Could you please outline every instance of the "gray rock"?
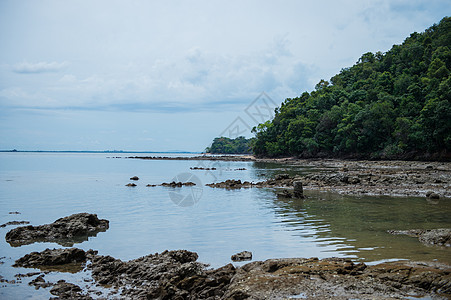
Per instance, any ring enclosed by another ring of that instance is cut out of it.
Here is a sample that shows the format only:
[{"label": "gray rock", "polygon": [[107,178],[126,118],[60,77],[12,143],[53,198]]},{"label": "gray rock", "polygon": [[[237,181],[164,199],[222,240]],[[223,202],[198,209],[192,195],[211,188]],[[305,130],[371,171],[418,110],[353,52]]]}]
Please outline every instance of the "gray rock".
[{"label": "gray rock", "polygon": [[82,289],[78,286],[74,284],[66,282],[63,280],[59,280],[49,292],[53,295],[58,296],[58,299],[91,299],[93,298],[82,293]]},{"label": "gray rock", "polygon": [[231,256],[231,260],[236,262],[239,261],[244,261],[251,260],[252,258],[252,252],[248,251],[242,251],[242,252],[235,254]]},{"label": "gray rock", "polygon": [[31,226],[33,225],[18,227],[11,230],[5,236],[6,241],[13,247],[30,244],[36,242],[56,242],[61,245],[70,247],[75,243],[79,243],[88,240],[88,237],[97,235],[98,232],[106,231],[109,227],[109,221],[104,219],[99,219],[96,214],[83,213],[79,213],[70,216],[58,219],[54,223],[37,226]]},{"label": "gray rock", "polygon": [[280,180],[289,179],[290,177],[290,175],[288,174],[282,173],[284,174],[278,174],[275,176],[275,180]]},{"label": "gray rock", "polygon": [[30,267],[37,268],[45,266],[59,266],[69,264],[78,263],[82,263],[86,261],[86,254],[84,250],[76,248],[65,248],[61,249],[47,249],[41,252],[33,252],[22,257],[15,262],[14,267]]},{"label": "gray rock", "polygon": [[434,245],[438,246],[451,247],[451,229],[447,228],[441,228],[443,229],[438,229],[424,230],[420,229],[406,230],[389,230],[388,233],[399,235],[406,235],[418,238],[421,243],[428,245]]}]

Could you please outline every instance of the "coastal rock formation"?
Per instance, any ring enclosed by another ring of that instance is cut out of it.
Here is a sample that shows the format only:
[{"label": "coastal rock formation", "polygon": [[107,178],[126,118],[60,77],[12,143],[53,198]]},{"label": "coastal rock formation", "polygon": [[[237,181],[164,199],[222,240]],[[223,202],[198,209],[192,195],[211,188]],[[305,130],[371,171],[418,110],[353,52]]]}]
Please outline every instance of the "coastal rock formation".
[{"label": "coastal rock formation", "polygon": [[10,221],[8,222],[1,225],[0,224],[0,228],[1,228],[11,225],[21,225],[28,224],[31,222],[27,221]]},{"label": "coastal rock formation", "polygon": [[252,258],[252,252],[248,251],[243,251],[241,252],[240,252],[231,256],[231,260],[236,262],[238,261],[242,261],[251,260]]},{"label": "coastal rock formation", "polygon": [[208,168],[210,167],[190,167],[191,170],[216,170],[216,168],[214,167]]},{"label": "coastal rock formation", "polygon": [[293,183],[296,179],[291,177],[287,174],[280,174],[276,175],[274,179],[270,179],[268,180],[255,183],[247,181],[242,182],[241,180],[230,179],[222,182],[207,184],[205,185],[215,188],[219,188],[234,189],[247,188],[256,187],[260,188],[267,187],[293,187]]},{"label": "coastal rock formation", "polygon": [[[257,163],[276,163],[293,167],[312,168],[314,172],[301,177],[305,190],[313,190],[337,192],[342,194],[367,195],[410,196],[426,196],[426,192],[431,190],[440,198],[451,198],[451,188],[449,184],[451,180],[451,162],[387,161],[383,161],[324,159],[298,159],[294,157],[272,159],[268,158],[258,158],[251,156],[204,156],[193,157],[129,157],[139,159],[162,160],[192,160],[223,161],[253,161]],[[437,199],[428,198],[428,200],[436,201]],[[270,180],[266,184],[271,185]]]},{"label": "coastal rock formation", "polygon": [[94,236],[99,232],[106,231],[109,227],[109,221],[104,219],[99,219],[96,214],[82,213],[78,213],[70,216],[58,219],[54,223],[37,226],[31,226],[33,225],[18,227],[7,232],[5,239],[13,247],[30,244],[36,242],[55,242],[61,245],[70,247],[75,243],[87,241],[89,236]]},{"label": "coastal rock formation", "polygon": [[82,289],[78,286],[74,284],[66,282],[65,280],[59,280],[53,287],[49,292],[53,295],[58,296],[58,299],[66,299],[89,300],[93,299],[93,298],[87,295],[83,294]]},{"label": "coastal rock formation", "polygon": [[410,295],[424,296],[433,293],[449,294],[451,290],[451,280],[449,274],[450,268],[411,263],[405,263],[399,262],[382,264],[374,266],[368,266],[362,263],[356,264],[349,260],[335,258],[319,260],[315,258],[308,259],[298,258],[291,259],[273,259],[249,263],[238,269],[223,297],[227,299],[241,297],[238,299],[280,299],[294,295],[304,298],[327,299],[332,298],[347,299],[352,298],[361,299],[404,298]]},{"label": "coastal rock formation", "polygon": [[47,249],[41,252],[33,252],[22,257],[15,262],[14,267],[32,267],[37,268],[45,266],[59,266],[68,264],[79,263],[84,263],[86,260],[86,254],[84,250],[76,248],[65,248],[61,249]]},{"label": "coastal rock formation", "polygon": [[161,186],[170,187],[177,187],[188,186],[192,186],[197,185],[193,182],[177,182],[173,181],[169,183],[162,183]]},{"label": "coastal rock formation", "polygon": [[418,238],[420,242],[426,245],[434,245],[438,246],[451,247],[451,229],[447,228],[442,229],[422,230],[423,229],[405,230],[389,230],[388,232],[392,234],[399,235],[406,235]]},{"label": "coastal rock formation", "polygon": [[[355,298],[362,299],[376,299],[416,297],[451,296],[451,267],[437,263],[393,262],[369,266],[363,263],[355,263],[350,260],[337,258],[322,259],[308,258],[271,259],[249,263],[241,267],[235,267],[231,264],[215,269],[207,269],[206,265],[196,261],[198,257],[196,253],[184,250],[170,251],[148,255],[137,259],[125,262],[110,256],[102,256],[91,250],[87,252],[72,250],[82,262],[85,258],[90,262],[87,266],[97,284],[113,286],[123,299],[281,299],[295,297],[322,299],[336,298],[341,299]],[[71,284],[60,281],[54,286],[52,294],[70,298],[72,292],[74,297],[90,297],[82,294],[80,289]],[[46,256],[54,257],[53,262],[58,263],[68,261],[66,252],[57,249],[51,250],[47,249],[45,255],[32,255],[37,257]],[[17,260],[30,262],[26,266],[35,267],[44,261],[38,260],[22,259]]]}]

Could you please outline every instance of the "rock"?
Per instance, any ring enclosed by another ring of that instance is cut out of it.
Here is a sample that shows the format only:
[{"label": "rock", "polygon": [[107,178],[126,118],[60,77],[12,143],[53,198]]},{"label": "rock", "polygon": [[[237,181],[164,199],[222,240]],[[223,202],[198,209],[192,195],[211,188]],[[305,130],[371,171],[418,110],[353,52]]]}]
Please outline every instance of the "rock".
[{"label": "rock", "polygon": [[14,267],[20,267],[37,268],[53,266],[59,266],[69,264],[74,264],[78,263],[80,265],[86,261],[86,254],[84,250],[76,248],[64,248],[62,249],[47,249],[41,252],[33,252],[22,257],[15,261]]},{"label": "rock", "polygon": [[229,286],[223,298],[227,299],[244,292],[244,297],[254,299],[283,299],[302,294],[303,298],[326,299],[347,299],[351,298],[362,299],[404,298],[414,294],[422,296],[437,292],[449,293],[451,280],[448,275],[449,267],[436,268],[431,266],[400,262],[369,266],[362,263],[357,264],[345,259],[334,258],[319,260],[315,258],[308,259],[300,258],[293,258],[289,259],[272,259],[265,261],[251,262],[238,269]]},{"label": "rock", "polygon": [[275,177],[280,179],[271,179],[264,181],[255,183],[251,182],[231,179],[222,182],[207,184],[205,185],[215,188],[237,189],[244,188],[259,187],[257,188],[272,187],[292,187],[294,179],[286,176],[288,174],[280,174]]},{"label": "rock", "polygon": [[293,184],[294,189],[293,194],[295,198],[304,198],[303,191],[303,186],[301,181],[297,181],[293,182]]},{"label": "rock", "polygon": [[156,187],[156,185],[152,184],[147,184],[146,187]]},{"label": "rock", "polygon": [[210,168],[206,167],[208,168],[200,167],[190,167],[191,170],[216,170],[216,168],[214,167]]},{"label": "rock", "polygon": [[87,241],[89,236],[96,236],[98,232],[105,232],[109,227],[109,221],[104,219],[98,219],[97,214],[80,213],[58,219],[54,223],[37,226],[31,226],[33,225],[18,227],[7,232],[5,239],[13,247],[30,244],[36,242],[55,242],[61,245],[70,247],[75,243]]},{"label": "rock", "polygon": [[[197,262],[198,254],[184,250],[168,251],[149,255],[125,262],[110,256],[102,256],[91,250],[85,252],[79,249],[91,263],[87,265],[97,285],[109,285],[121,293],[120,298],[129,299],[287,299],[297,295],[310,299],[383,299],[415,297],[424,298],[447,297],[451,294],[451,267],[437,263],[418,263],[407,261],[385,263],[368,266],[363,263],[355,263],[348,259],[332,258],[319,260],[318,258],[290,258],[251,262],[236,268],[231,263],[216,269],[207,269],[207,265]],[[81,288],[73,284],[60,280],[53,286],[51,293],[63,299],[89,299],[89,295],[84,295]],[[62,251],[67,251],[71,249],[47,249],[45,256],[58,257],[65,257]],[[34,280],[36,285],[44,284],[45,280],[40,276]],[[98,298],[95,290],[89,288],[94,298]]]},{"label": "rock", "polygon": [[439,194],[432,192],[428,195],[427,196],[428,198],[438,200],[436,199],[440,199],[440,198]]},{"label": "rock", "polygon": [[66,282],[65,280],[59,280],[50,291],[51,294],[56,296],[60,299],[92,299],[92,297],[85,295],[82,293],[82,289],[78,286],[74,284]]},{"label": "rock", "polygon": [[52,284],[44,280],[44,274],[40,275],[36,278],[29,282],[29,285],[31,285],[35,287],[37,289],[42,288],[46,288],[52,286]]},{"label": "rock", "polygon": [[348,179],[348,183],[352,184],[356,184],[360,183],[360,179],[356,177],[352,177]]},{"label": "rock", "polygon": [[130,180],[134,180],[135,181],[139,180],[139,177],[138,176],[134,176],[130,178]]},{"label": "rock", "polygon": [[196,262],[198,257],[197,253],[184,250],[179,250],[175,251],[165,251],[159,254],[158,253],[149,255],[133,260],[126,262],[119,260],[109,256],[103,256],[93,255],[91,263],[89,267],[92,271],[93,278],[100,284],[104,284],[113,285],[113,287],[128,287],[123,292],[122,297],[133,299],[139,298],[158,299],[175,299],[178,297],[186,298],[187,295],[191,295],[189,299],[200,299],[204,298],[202,295],[212,294],[220,296],[223,292],[222,290],[232,277],[234,270],[233,266],[228,266],[229,272],[220,269],[214,270],[205,270],[206,265]]},{"label": "rock", "polygon": [[125,186],[130,187],[135,187],[138,186],[134,183],[129,183]]},{"label": "rock", "polygon": [[9,214],[21,214],[21,213],[16,211],[14,212],[9,212]]},{"label": "rock", "polygon": [[243,251],[241,252],[240,252],[231,256],[231,260],[236,262],[241,261],[252,260],[252,252],[248,251]]},{"label": "rock", "polygon": [[274,179],[277,180],[281,180],[288,179],[290,178],[289,174],[285,174],[285,173],[283,174],[277,174]]},{"label": "rock", "polygon": [[398,235],[402,234],[418,238],[421,243],[428,245],[434,245],[438,246],[451,247],[451,229],[447,228],[439,229],[424,230],[420,229],[408,230],[389,230],[388,233]]},{"label": "rock", "polygon": [[197,185],[193,182],[177,182],[173,181],[169,183],[162,183],[161,186],[172,187],[177,187],[188,186],[192,186]]},{"label": "rock", "polygon": [[31,222],[27,221],[10,221],[8,222],[1,225],[0,224],[0,228],[1,228],[11,225],[19,225],[28,224]]},{"label": "rock", "polygon": [[277,193],[278,198],[279,197],[286,198],[293,198],[294,196],[293,192],[289,190],[288,190],[285,189],[281,191]]}]

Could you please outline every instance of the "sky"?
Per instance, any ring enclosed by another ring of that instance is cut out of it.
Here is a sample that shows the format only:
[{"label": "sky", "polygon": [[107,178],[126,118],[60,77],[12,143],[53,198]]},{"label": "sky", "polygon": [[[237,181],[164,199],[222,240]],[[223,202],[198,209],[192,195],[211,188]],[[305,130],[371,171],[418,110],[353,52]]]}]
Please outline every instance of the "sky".
[{"label": "sky", "polygon": [[313,89],[321,79],[328,80],[343,68],[352,66],[365,52],[387,51],[395,44],[400,44],[413,32],[421,32],[451,13],[451,1],[386,0],[260,1],[239,0],[147,1],[83,0],[51,1],[0,0],[0,149],[45,150],[203,151],[215,137],[222,135],[233,138],[239,135],[251,137],[251,128],[273,116],[273,109],[287,98],[293,98]]}]

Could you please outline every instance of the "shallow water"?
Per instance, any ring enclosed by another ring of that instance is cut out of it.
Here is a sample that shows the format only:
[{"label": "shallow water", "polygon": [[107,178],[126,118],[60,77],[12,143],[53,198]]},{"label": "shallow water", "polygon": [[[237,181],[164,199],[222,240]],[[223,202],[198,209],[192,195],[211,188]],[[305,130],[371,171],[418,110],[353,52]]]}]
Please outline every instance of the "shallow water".
[{"label": "shallow water", "polygon": [[[307,200],[278,199],[273,190],[256,188],[236,190],[215,189],[201,185],[191,188],[146,187],[147,184],[159,184],[183,177],[185,172],[203,184],[232,179],[260,181],[279,173],[304,174],[315,170],[299,167],[291,168],[279,165],[248,162],[166,161],[126,159],[129,154],[71,153],[0,153],[0,225],[9,221],[30,221],[32,225],[50,223],[61,217],[80,212],[96,213],[99,217],[110,220],[110,229],[75,246],[84,249],[97,249],[99,253],[126,260],[169,249],[185,249],[198,252],[200,261],[216,267],[230,262],[230,255],[246,249],[253,252],[254,260],[285,257],[347,257],[358,261],[375,262],[394,259],[435,260],[451,264],[450,249],[423,246],[417,239],[405,236],[394,236],[385,232],[390,229],[441,228],[451,226],[451,202],[445,198],[433,204],[422,198],[341,196],[336,194],[306,191]],[[62,246],[52,243],[40,243],[13,248],[2,238],[0,242],[0,257],[4,257],[0,266],[0,275],[9,280],[14,279],[14,274],[30,272],[34,269],[11,268],[15,260],[27,253]],[[1,284],[0,298],[49,297],[48,291],[35,291],[24,278],[21,284]],[[184,207],[176,204],[178,197],[194,200],[195,205]],[[131,176],[141,177],[136,187],[125,187]],[[217,171],[189,170],[194,166],[216,167]],[[15,226],[0,227],[0,235],[4,235]],[[82,282],[83,273],[70,282]],[[56,279],[59,274],[49,274],[49,280],[53,275]],[[22,214],[8,214],[15,211]]]}]

